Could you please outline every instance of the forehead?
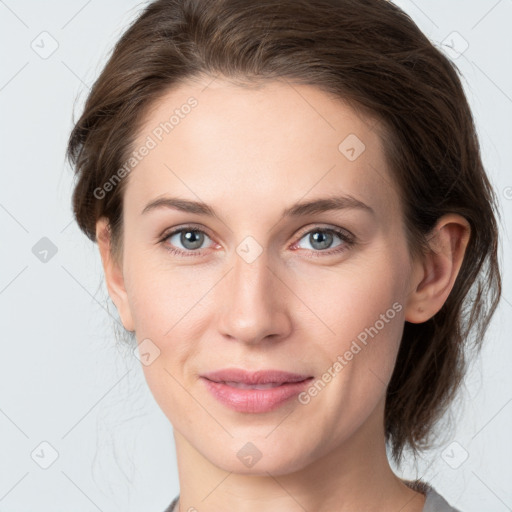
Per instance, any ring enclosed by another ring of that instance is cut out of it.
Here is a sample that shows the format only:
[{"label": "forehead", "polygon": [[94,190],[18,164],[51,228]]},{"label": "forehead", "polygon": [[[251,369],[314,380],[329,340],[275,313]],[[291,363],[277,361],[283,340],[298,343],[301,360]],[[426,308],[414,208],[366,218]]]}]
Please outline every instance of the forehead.
[{"label": "forehead", "polygon": [[385,161],[379,123],[350,108],[347,103],[312,86],[273,81],[253,87],[244,87],[225,81],[212,79],[183,84],[168,92],[151,106],[139,131],[134,149],[146,146],[151,148],[130,173],[126,195],[130,197],[130,203],[142,208],[144,202],[167,193],[228,207],[237,205],[260,210],[279,198],[283,207],[300,199],[335,192],[350,194],[384,213],[397,213],[397,193]]}]

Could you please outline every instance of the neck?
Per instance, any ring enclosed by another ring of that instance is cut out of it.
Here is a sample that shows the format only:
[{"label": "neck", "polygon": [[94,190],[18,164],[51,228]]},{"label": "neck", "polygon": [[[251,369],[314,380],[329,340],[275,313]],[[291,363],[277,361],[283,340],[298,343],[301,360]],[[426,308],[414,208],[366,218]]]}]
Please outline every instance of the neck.
[{"label": "neck", "polygon": [[346,512],[356,510],[364,510],[370,512],[421,512],[425,501],[424,495],[414,491],[403,483],[392,471],[386,454],[383,423],[383,404],[356,433],[333,450],[318,457],[306,465],[300,465],[292,472],[255,471],[257,464],[246,474],[222,469],[213,464],[194,448],[180,432],[174,429],[180,486],[179,512],[198,509],[202,512],[211,512],[221,510],[235,510],[243,512],[267,512],[281,510],[292,512],[301,512],[305,510]]}]

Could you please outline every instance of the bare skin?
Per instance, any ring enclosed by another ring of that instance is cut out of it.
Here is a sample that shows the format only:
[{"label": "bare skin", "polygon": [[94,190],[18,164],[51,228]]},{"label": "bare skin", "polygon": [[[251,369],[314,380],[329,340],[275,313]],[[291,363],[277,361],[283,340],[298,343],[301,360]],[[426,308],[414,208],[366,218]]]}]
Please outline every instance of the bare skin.
[{"label": "bare skin", "polygon": [[[221,512],[316,511],[421,512],[425,498],[405,485],[392,471],[386,456],[383,420],[386,387],[391,377],[405,321],[421,323],[433,316],[447,299],[459,270],[470,233],[466,219],[452,213],[440,219],[432,233],[432,251],[422,259],[413,259],[408,251],[399,197],[384,157],[382,142],[375,124],[315,87],[273,81],[253,89],[211,79],[191,82],[168,93],[148,114],[138,136],[137,147],[190,96],[197,98],[197,106],[141,160],[129,176],[124,198],[124,236],[121,258],[113,257],[105,218],[97,222],[97,236],[109,293],[127,330],[134,331],[139,342],[148,338],[161,354],[143,369],[149,388],[174,428],[180,483],[180,511]],[[205,388],[201,373],[223,368],[278,369],[321,378],[366,328],[382,324],[378,331],[306,405],[295,398],[273,411],[254,414],[236,412],[216,400]],[[287,217],[281,215],[295,203],[349,195],[371,208],[352,207]],[[143,212],[148,203],[166,197],[207,203],[216,213],[215,217],[162,206]],[[199,249],[184,244],[180,233],[165,237],[172,227],[190,233],[189,225],[205,234]],[[366,146],[358,157],[352,160],[338,146],[351,133]],[[250,441],[262,455],[250,468],[236,455]],[[323,249],[311,234],[323,234],[329,246]],[[352,243],[328,230],[337,229],[352,236]],[[240,255],[248,252],[258,256],[250,262]]]}]

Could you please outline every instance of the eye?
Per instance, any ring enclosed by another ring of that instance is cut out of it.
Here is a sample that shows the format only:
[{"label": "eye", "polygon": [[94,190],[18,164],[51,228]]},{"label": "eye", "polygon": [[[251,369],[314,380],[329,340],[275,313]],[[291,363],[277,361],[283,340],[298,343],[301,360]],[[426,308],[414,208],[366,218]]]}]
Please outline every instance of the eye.
[{"label": "eye", "polygon": [[191,255],[191,256],[203,253],[201,249],[206,239],[210,239],[208,235],[203,231],[193,226],[179,228],[164,235],[161,241],[168,250],[173,253],[186,256]]},{"label": "eye", "polygon": [[[299,240],[291,248],[292,250],[299,249],[304,249],[310,254],[306,257],[312,257],[325,256],[340,253],[347,250],[356,243],[352,234],[344,230],[337,228],[327,228],[317,227],[304,233]],[[167,233],[162,237],[160,241],[169,252],[182,256],[201,256],[203,252],[205,241],[211,239],[203,230],[193,226],[184,226]],[[302,240],[305,240],[309,247],[300,247]]]},{"label": "eye", "polygon": [[[332,228],[322,228],[318,227],[305,233],[300,239],[292,248],[304,248],[299,246],[304,239],[309,246],[308,248],[306,245],[305,250],[312,251],[311,256],[320,256],[343,252],[351,247],[354,243],[354,239],[352,235],[340,229]],[[339,243],[336,243],[336,239],[338,239]]]}]

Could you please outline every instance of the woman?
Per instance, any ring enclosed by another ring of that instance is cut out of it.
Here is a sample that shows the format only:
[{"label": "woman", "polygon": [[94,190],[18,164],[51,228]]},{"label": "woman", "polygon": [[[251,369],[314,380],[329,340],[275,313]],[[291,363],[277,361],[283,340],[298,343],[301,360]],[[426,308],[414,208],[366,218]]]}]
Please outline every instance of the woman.
[{"label": "woman", "polygon": [[481,342],[501,293],[494,194],[483,168],[472,117],[456,70],[400,9],[385,0],[265,0],[251,3],[238,0],[158,0],[150,4],[122,37],[92,90],[69,139],[68,155],[78,175],[72,203],[79,227],[99,246],[108,290],[126,330],[135,335],[148,387],[174,428],[181,491],[166,511],[340,511],[455,511],[427,482],[400,480],[390,468],[386,447],[398,464],[407,448],[415,453],[429,445],[435,424],[451,402],[464,374],[466,345]]}]

